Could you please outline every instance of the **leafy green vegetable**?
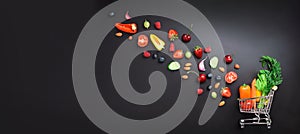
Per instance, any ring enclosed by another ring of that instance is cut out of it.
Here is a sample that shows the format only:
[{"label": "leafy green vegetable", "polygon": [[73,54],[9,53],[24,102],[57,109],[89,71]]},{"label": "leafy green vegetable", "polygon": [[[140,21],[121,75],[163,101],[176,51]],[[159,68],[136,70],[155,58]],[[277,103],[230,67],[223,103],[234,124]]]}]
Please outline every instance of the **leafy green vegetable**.
[{"label": "leafy green vegetable", "polygon": [[[262,92],[262,96],[267,96],[269,93],[272,87],[275,86],[280,85],[283,81],[282,77],[280,64],[276,59],[269,56],[262,56],[260,60],[261,63],[263,68],[267,66],[267,69],[265,70],[260,70],[257,76],[258,76],[256,83],[256,85],[255,85],[258,90]],[[258,107],[259,108],[263,108],[265,99],[261,99],[259,104]]]},{"label": "leafy green vegetable", "polygon": [[256,85],[256,88],[261,91],[262,91],[262,95],[264,96],[268,95],[269,92],[273,86],[280,85],[282,82],[283,81],[281,73],[281,69],[280,64],[276,59],[269,56],[262,56],[260,60],[261,64],[262,62],[262,67],[266,67],[267,65],[268,70],[260,70],[258,75],[257,75],[258,77]]}]

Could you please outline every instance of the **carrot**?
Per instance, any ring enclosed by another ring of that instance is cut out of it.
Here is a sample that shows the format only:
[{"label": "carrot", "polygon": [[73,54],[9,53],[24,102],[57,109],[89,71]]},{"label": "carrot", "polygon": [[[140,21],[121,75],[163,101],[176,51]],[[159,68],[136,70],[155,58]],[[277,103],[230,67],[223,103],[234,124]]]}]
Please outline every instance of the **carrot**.
[{"label": "carrot", "polygon": [[[257,94],[256,96],[257,90],[255,86],[256,82],[256,78],[254,78],[251,84],[251,98],[253,98],[257,96]],[[256,109],[256,103],[257,99],[253,99],[252,102],[254,105],[254,109]],[[259,100],[259,99],[258,98],[258,100]]]}]

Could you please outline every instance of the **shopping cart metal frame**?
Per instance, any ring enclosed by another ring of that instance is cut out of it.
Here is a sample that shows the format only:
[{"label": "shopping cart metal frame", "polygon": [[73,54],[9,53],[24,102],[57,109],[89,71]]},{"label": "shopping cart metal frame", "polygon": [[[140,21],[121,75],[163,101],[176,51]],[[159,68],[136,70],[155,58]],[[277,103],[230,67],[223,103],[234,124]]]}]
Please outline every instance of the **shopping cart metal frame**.
[{"label": "shopping cart metal frame", "polygon": [[[270,116],[270,112],[275,90],[271,90],[267,96],[256,97],[252,98],[238,99],[239,103],[240,112],[243,113],[250,113],[255,114],[256,117],[252,118],[242,119],[240,119],[240,127],[244,129],[245,125],[267,125],[267,129],[271,129],[271,125],[272,121]],[[251,101],[252,105],[246,106],[244,104],[248,102]],[[262,100],[266,100],[262,102],[261,101],[257,102],[256,103],[256,99]],[[264,107],[262,108],[258,108],[258,105],[264,105]],[[260,104],[263,103],[265,104]],[[262,118],[261,116],[262,114]]]}]

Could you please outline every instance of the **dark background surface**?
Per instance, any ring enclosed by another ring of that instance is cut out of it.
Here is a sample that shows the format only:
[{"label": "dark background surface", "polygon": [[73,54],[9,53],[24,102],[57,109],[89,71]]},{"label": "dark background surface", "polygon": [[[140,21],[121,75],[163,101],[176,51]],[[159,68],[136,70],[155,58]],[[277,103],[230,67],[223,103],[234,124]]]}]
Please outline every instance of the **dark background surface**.
[{"label": "dark background surface", "polygon": [[[299,57],[299,45],[300,3],[296,0],[286,0],[276,1],[272,0],[256,1],[241,1],[233,0],[227,1],[217,0],[207,1],[189,0],[188,2],[198,8],[210,21],[221,39],[225,52],[234,54],[237,62],[243,67],[239,70],[239,79],[232,87],[233,96],[227,102],[225,107],[219,108],[211,120],[203,126],[198,126],[197,123],[201,110],[200,104],[205,103],[198,100],[194,109],[185,121],[170,133],[273,133],[299,133],[300,121],[300,110],[298,85],[299,65],[297,58]],[[77,38],[83,27],[94,14],[113,1],[103,0],[66,0],[38,1],[30,0],[28,1],[1,1],[0,7],[1,22],[1,54],[3,70],[1,88],[3,97],[1,113],[5,116],[1,121],[1,132],[14,134],[19,133],[52,133],[88,133],[104,133],[90,122],[81,109],[77,101],[73,88],[71,70],[73,52]],[[238,120],[246,115],[239,113],[236,98],[238,97],[237,86],[243,83],[250,83],[252,79],[260,68],[259,57],[263,55],[269,55],[278,59],[282,63],[284,82],[276,93],[271,113],[273,121],[272,130],[267,130],[265,126],[239,128]]]}]

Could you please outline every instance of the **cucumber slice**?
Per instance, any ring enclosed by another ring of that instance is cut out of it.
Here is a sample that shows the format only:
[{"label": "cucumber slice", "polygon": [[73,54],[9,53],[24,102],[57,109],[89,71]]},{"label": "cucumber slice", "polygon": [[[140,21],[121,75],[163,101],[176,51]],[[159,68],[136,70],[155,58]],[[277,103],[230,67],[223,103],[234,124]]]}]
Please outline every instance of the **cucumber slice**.
[{"label": "cucumber slice", "polygon": [[179,62],[174,61],[172,62],[168,65],[168,69],[171,71],[175,71],[180,69],[180,67],[181,67]]}]

